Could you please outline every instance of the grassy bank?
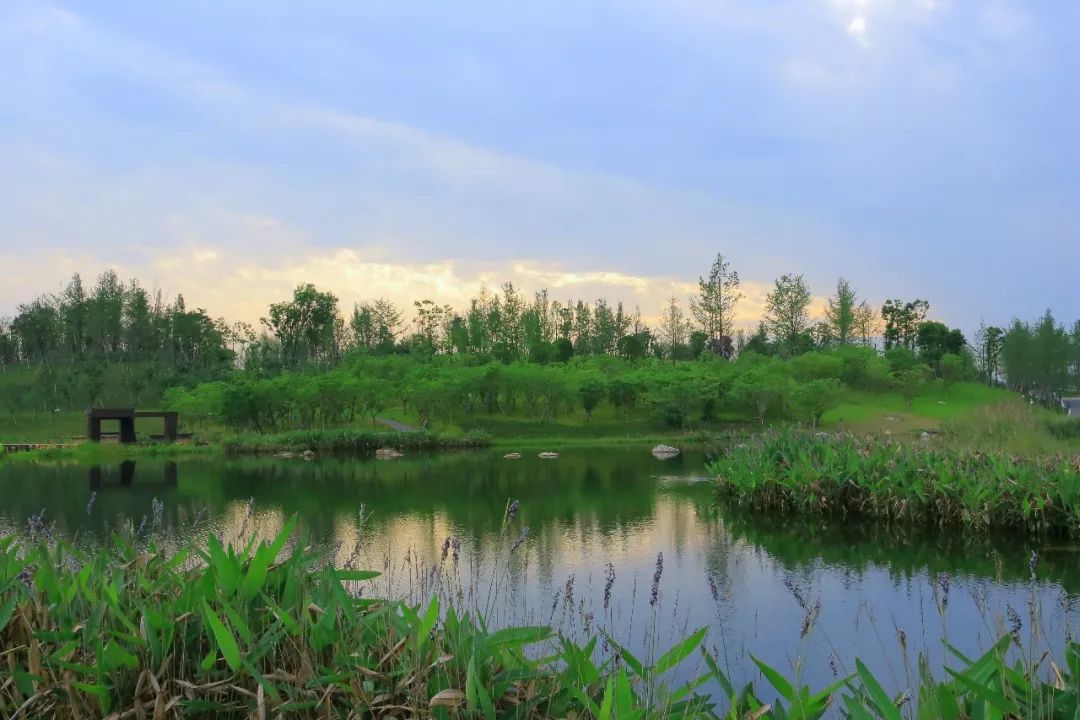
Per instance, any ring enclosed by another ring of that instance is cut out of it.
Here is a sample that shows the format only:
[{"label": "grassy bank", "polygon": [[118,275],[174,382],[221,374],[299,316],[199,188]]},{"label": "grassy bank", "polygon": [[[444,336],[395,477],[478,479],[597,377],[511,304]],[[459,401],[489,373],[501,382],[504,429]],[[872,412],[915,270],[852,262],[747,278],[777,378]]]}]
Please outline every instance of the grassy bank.
[{"label": "grassy bank", "polygon": [[[9,718],[155,717],[288,718],[432,717],[523,718],[767,717],[818,718],[829,712],[856,718],[1073,717],[1080,694],[1080,647],[1068,645],[1068,660],[1045,681],[1038,661],[1026,661],[1020,638],[1006,635],[977,661],[958,655],[947,679],[935,678],[922,662],[911,690],[893,698],[862,663],[829,687],[812,689],[749,656],[760,672],[758,684],[735,690],[709,650],[705,628],[643,660],[615,645],[613,654],[599,652],[599,642],[612,642],[602,630],[574,640],[543,626],[488,628],[482,619],[434,596],[420,605],[363,597],[362,589],[378,572],[330,568],[295,535],[292,520],[271,541],[224,547],[213,534],[204,549],[189,545],[165,550],[130,530],[115,537],[110,547],[89,552],[50,538],[48,527],[38,521],[24,537],[0,540],[0,644],[6,660],[0,667],[0,713]],[[673,670],[697,667],[686,682],[672,681]]]},{"label": "grassy bank", "polygon": [[[432,419],[428,427],[448,438],[477,428],[500,440],[555,440],[587,437],[597,440],[626,437],[659,437],[677,435],[690,431],[720,432],[733,426],[759,425],[751,409],[725,400],[706,421],[697,413],[691,413],[686,428],[668,426],[647,407],[636,405],[619,409],[605,402],[593,411],[591,419],[579,406],[547,418],[523,408],[488,413],[477,407],[471,412],[456,412],[451,418]],[[939,383],[930,384],[908,409],[901,395],[893,391],[871,392],[844,387],[837,399],[837,404],[822,416],[823,427],[881,433],[888,429],[895,434],[938,428],[942,423],[967,416],[981,408],[1010,401],[1019,397],[1014,393],[976,383],[955,383],[947,390]],[[66,410],[58,412],[17,412],[0,415],[0,442],[70,442],[71,438],[85,434],[85,414],[80,410]],[[194,430],[199,438],[213,441],[230,433],[214,418],[200,418],[193,424],[192,416],[181,414],[181,430]],[[380,411],[381,417],[417,427],[422,424],[420,416],[412,408],[407,412],[396,406]],[[782,403],[775,403],[766,417],[766,424],[788,423]],[[138,432],[162,432],[161,420],[139,420]],[[371,429],[370,423],[357,422],[353,429]]]},{"label": "grassy bank", "polygon": [[490,444],[490,438],[483,433],[475,432],[455,437],[448,437],[428,432],[376,432],[365,430],[340,429],[336,430],[299,430],[285,433],[240,435],[223,438],[219,445],[226,454],[262,454],[312,451],[316,453],[359,453],[368,454],[385,447],[401,450],[440,450],[484,447]]},{"label": "grassy bank", "polygon": [[939,447],[940,441],[896,443],[860,440],[853,436],[781,431],[767,434],[726,451],[708,467],[716,476],[720,496],[741,506],[773,512],[825,515],[859,515],[882,521],[958,527],[974,531],[1001,529],[1080,536],[1080,457],[1060,456],[1040,458]]},{"label": "grassy bank", "polygon": [[98,464],[127,459],[148,458],[175,458],[213,455],[221,452],[219,446],[207,444],[199,445],[188,443],[144,443],[132,444],[80,442],[75,444],[24,451],[6,453],[0,450],[0,462],[31,462],[42,461],[71,462],[83,464]]}]

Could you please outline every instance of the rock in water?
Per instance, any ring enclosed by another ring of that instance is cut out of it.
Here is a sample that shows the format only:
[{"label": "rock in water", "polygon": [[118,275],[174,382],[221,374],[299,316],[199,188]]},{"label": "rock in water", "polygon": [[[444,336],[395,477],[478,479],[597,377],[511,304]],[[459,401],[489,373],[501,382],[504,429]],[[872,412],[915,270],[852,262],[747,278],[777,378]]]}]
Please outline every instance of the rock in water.
[{"label": "rock in water", "polygon": [[668,459],[676,456],[680,454],[680,449],[667,445],[660,444],[652,449],[652,454],[659,459]]},{"label": "rock in water", "polygon": [[519,459],[523,456],[519,453],[515,452],[512,452],[504,454],[503,459]]},{"label": "rock in water", "polygon": [[403,453],[393,448],[381,448],[375,451],[375,459],[395,459],[403,457]]},{"label": "rock in water", "polygon": [[308,449],[303,451],[302,455],[304,459],[309,460],[314,459],[315,455],[314,451]]},{"label": "rock in water", "polygon": [[538,457],[542,459],[555,459],[559,457],[559,453],[547,451],[539,453]]}]

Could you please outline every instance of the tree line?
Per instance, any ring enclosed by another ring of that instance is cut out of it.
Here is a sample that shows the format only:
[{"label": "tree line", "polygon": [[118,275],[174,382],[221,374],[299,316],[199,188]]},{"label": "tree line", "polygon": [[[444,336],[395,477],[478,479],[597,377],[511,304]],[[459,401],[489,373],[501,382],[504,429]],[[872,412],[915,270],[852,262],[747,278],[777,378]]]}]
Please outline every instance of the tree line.
[{"label": "tree line", "polygon": [[466,358],[471,367],[490,363],[565,366],[576,358],[618,358],[633,363],[649,360],[674,364],[691,360],[736,359],[745,355],[791,360],[810,353],[855,347],[882,353],[896,374],[916,369],[944,380],[968,376],[1007,386],[1047,402],[1080,383],[1080,320],[1067,330],[1048,312],[1036,322],[1016,320],[1006,327],[982,326],[970,344],[961,331],[928,318],[928,301],[889,299],[877,310],[845,279],[840,279],[818,318],[811,315],[812,295],[802,275],[783,274],[767,294],[764,315],[752,333],[736,326],[736,310],[743,297],[739,275],[719,253],[692,298],[669,297],[654,327],[643,321],[641,311],[602,298],[559,301],[545,289],[528,296],[509,283],[470,299],[467,307],[456,309],[429,299],[416,300],[408,311],[383,298],[364,301],[343,312],[336,296],[305,283],[297,287],[290,298],[271,304],[258,327],[211,317],[202,308],[188,309],[182,294],[171,301],[107,270],[88,288],[78,274],[57,294],[43,295],[19,307],[14,319],[0,319],[0,368],[33,367],[40,389],[33,402],[95,403],[109,372],[121,367],[132,397],[159,395],[165,388],[226,379],[238,372],[257,379],[340,368],[356,357]]}]

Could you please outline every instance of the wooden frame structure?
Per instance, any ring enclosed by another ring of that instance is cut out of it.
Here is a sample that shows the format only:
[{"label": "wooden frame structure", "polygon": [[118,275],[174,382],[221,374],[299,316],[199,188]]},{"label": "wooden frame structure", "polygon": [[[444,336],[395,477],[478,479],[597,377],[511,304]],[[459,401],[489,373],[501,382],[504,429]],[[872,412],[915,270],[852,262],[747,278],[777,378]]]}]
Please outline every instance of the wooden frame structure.
[{"label": "wooden frame structure", "polygon": [[119,443],[136,443],[135,421],[138,418],[150,418],[159,417],[164,419],[164,440],[171,442],[177,441],[178,433],[178,413],[174,411],[137,411],[133,408],[88,408],[86,412],[86,438],[93,442],[100,442],[102,435],[101,425],[103,421],[119,421]]}]

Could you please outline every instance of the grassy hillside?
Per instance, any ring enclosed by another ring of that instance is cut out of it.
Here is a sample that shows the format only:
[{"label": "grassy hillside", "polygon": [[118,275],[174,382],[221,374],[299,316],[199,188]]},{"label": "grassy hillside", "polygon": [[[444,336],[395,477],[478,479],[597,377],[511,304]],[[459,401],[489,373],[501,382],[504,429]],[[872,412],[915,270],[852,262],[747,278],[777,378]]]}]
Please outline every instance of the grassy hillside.
[{"label": "grassy hillside", "polygon": [[[828,430],[842,429],[864,434],[908,436],[924,430],[962,429],[962,434],[984,434],[988,411],[993,407],[996,418],[1002,413],[997,408],[1011,408],[1012,422],[1022,424],[1028,410],[1016,393],[975,383],[957,383],[948,391],[935,384],[907,410],[900,395],[894,392],[874,393],[845,389],[841,403],[823,415],[822,428]],[[722,407],[710,421],[694,420],[690,428],[670,428],[643,407],[624,411],[603,403],[595,410],[591,422],[580,408],[549,421],[522,412],[463,414],[429,428],[450,439],[476,429],[488,432],[494,441],[531,441],[592,442],[643,439],[660,440],[686,438],[688,433],[723,431],[734,427],[759,428],[750,411],[735,407]],[[53,412],[37,410],[11,412],[0,406],[0,442],[66,442],[85,433],[84,410],[75,408]],[[195,431],[200,438],[214,440],[230,434],[222,427],[213,424],[194,427],[181,416],[181,431]],[[415,413],[403,411],[398,405],[379,414],[384,418],[415,426],[419,421]],[[140,420],[137,429],[140,434],[161,433],[161,419]],[[772,426],[788,423],[778,406],[765,424]],[[1037,407],[1031,417],[1036,422],[1055,417],[1048,411]],[[131,405],[131,399],[118,392],[109,402],[120,405]],[[360,430],[372,429],[369,420],[355,425]],[[0,377],[0,382],[11,382],[13,373]],[[142,407],[156,407],[160,402],[145,401]],[[1060,443],[1049,442],[1050,449],[1060,447]],[[1031,433],[1037,432],[1032,422]]]},{"label": "grassy hillside", "polygon": [[1018,400],[1019,396],[1015,392],[978,383],[956,383],[947,392],[938,382],[928,387],[926,394],[915,398],[911,410],[907,410],[900,394],[892,391],[873,393],[848,389],[844,391],[842,404],[824,413],[823,422],[825,427],[843,427],[857,431],[875,432],[887,429],[904,432],[919,429],[935,429],[943,422],[971,413],[974,408]]}]

